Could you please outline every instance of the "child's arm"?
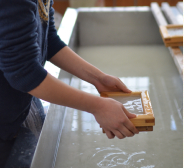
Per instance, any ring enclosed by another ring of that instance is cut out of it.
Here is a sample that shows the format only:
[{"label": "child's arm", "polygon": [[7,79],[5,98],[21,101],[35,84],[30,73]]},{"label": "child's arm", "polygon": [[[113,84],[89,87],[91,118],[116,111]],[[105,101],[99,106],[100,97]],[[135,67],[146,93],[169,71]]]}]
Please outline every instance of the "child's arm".
[{"label": "child's arm", "polygon": [[135,115],[130,113],[126,110],[122,104],[112,99],[98,97],[84,92],[73,88],[65,84],[59,80],[53,77],[49,74],[48,73],[46,77],[41,84],[34,89],[29,92],[31,95],[56,104],[67,106],[74,108],[92,113],[95,117],[97,121],[102,127],[106,132],[108,138],[112,138],[115,136],[114,135],[121,139],[127,136],[128,137],[132,136],[136,133],[138,133],[138,131],[130,121],[128,118],[132,118],[136,116]]},{"label": "child's arm", "polygon": [[54,55],[50,60],[50,62],[51,62],[60,68],[65,70],[84,80],[92,84],[96,87],[99,92],[106,91],[115,91],[132,92],[125,86],[126,85],[122,82],[116,77],[111,76],[104,73],[89,63],[87,62],[79,56],[68,47],[66,46]]}]

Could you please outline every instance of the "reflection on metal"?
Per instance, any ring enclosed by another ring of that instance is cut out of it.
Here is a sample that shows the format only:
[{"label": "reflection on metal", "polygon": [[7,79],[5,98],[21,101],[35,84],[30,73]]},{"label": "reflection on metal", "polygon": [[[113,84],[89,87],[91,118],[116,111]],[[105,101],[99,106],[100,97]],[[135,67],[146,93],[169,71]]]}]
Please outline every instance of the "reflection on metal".
[{"label": "reflection on metal", "polygon": [[75,110],[74,108],[73,113],[73,118],[71,126],[71,131],[75,132],[76,131],[84,132],[89,134],[93,132],[94,133],[100,132],[101,134],[101,128],[100,128],[98,123],[96,121],[93,115],[92,114],[81,111]]},{"label": "reflection on metal", "polygon": [[177,20],[179,24],[183,24],[183,17],[181,13],[180,13],[176,7],[171,7],[171,9]]},{"label": "reflection on metal", "polygon": [[81,90],[85,92],[90,93],[95,95],[99,95],[98,91],[97,90],[94,85],[91,84],[85,81],[81,80],[80,89]]},{"label": "reflection on metal", "polygon": [[96,121],[93,115],[89,113],[83,112],[81,112],[81,122],[82,132],[101,132],[101,128],[100,128],[98,123]]},{"label": "reflection on metal", "polygon": [[[49,73],[56,78],[60,77],[59,76],[60,68],[59,68],[51,63],[47,61],[44,67],[47,71]],[[42,106],[43,104],[44,112],[47,113],[50,105],[50,103],[46,101],[42,100],[41,99]]]},{"label": "reflection on metal", "polygon": [[[126,84],[124,85],[127,85],[130,90],[134,91],[147,90],[149,91],[149,77],[119,77],[120,80]],[[91,84],[85,81],[81,80],[81,84],[80,88],[81,90],[86,92],[89,93],[96,95],[100,95],[99,94],[95,87]]]},{"label": "reflection on metal", "polygon": [[77,131],[78,129],[78,117],[79,119],[78,114],[78,110],[74,110],[73,115],[72,126],[71,131]]},{"label": "reflection on metal", "polygon": [[130,90],[135,91],[144,90],[148,90],[149,92],[149,77],[120,77],[120,80],[126,84]]},{"label": "reflection on metal", "polygon": [[[75,23],[76,22],[78,13],[76,9],[68,8],[63,18],[59,27],[58,32],[57,32],[63,42],[65,42],[66,45],[69,45],[69,43]],[[57,78],[59,77],[60,69],[61,68],[59,68],[48,61],[46,61],[44,68],[53,76]],[[41,100],[42,104],[44,108],[44,112],[47,113],[50,105],[50,103],[43,100]]]},{"label": "reflection on metal", "polygon": [[[174,98],[174,102],[178,113],[178,115],[181,120],[181,121],[183,121],[182,112],[183,112],[183,108],[182,107],[180,108],[177,101],[176,98]],[[183,123],[183,122],[182,122]]]},{"label": "reflection on metal", "polygon": [[78,13],[76,9],[68,8],[66,11],[61,23],[61,24],[58,30],[58,34],[63,42],[68,45],[72,34],[73,29],[75,25],[77,19]]},{"label": "reflection on metal", "polygon": [[172,131],[176,131],[177,129],[177,128],[173,115],[171,115],[171,126],[170,127]]}]

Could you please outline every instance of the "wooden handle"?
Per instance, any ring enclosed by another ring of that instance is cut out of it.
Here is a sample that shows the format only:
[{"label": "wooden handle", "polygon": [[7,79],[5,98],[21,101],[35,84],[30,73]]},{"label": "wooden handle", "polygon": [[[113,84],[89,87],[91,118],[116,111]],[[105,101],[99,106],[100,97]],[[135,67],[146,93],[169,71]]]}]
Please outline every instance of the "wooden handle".
[{"label": "wooden handle", "polygon": [[[153,126],[139,126],[141,127],[136,127],[139,132],[142,132],[153,131]],[[102,132],[105,133],[104,129],[102,129]]]}]

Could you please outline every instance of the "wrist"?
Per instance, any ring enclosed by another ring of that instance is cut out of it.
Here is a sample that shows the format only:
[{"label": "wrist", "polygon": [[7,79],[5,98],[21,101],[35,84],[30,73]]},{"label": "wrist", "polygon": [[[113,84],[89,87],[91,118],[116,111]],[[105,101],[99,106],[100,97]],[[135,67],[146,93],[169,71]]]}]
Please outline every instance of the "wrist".
[{"label": "wrist", "polygon": [[105,105],[105,100],[106,102],[105,98],[100,97],[96,97],[94,101],[95,102],[91,104],[92,106],[89,110],[88,112],[94,115],[97,113],[99,113],[99,112],[103,110],[101,110]]},{"label": "wrist", "polygon": [[103,80],[106,75],[106,74],[100,71],[100,72],[97,73],[92,75],[92,77],[91,84],[92,84],[96,87],[100,84],[104,83],[103,82]]}]

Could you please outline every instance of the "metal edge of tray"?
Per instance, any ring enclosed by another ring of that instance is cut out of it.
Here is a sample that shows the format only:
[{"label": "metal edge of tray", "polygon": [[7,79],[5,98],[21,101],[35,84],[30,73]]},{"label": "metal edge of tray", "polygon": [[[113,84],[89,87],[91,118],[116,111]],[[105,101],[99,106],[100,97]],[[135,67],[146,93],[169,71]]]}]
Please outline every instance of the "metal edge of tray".
[{"label": "metal edge of tray", "polygon": [[[66,107],[53,104],[50,104],[42,130],[37,145],[33,158],[31,165],[31,168],[49,168],[54,167],[57,154],[57,152],[64,122],[66,111]],[[71,48],[73,48],[73,45],[71,41],[72,37],[73,30],[75,27],[76,22],[78,14],[77,10],[76,9],[68,8],[63,18],[59,28],[58,30],[58,34],[63,41]],[[58,79],[65,83],[70,85],[70,80],[71,82],[72,75],[66,72],[67,71],[60,70]]]},{"label": "metal edge of tray", "polygon": [[[31,168],[54,168],[58,150],[61,135],[64,124],[65,117],[67,109],[66,107],[53,104],[50,104],[46,118],[38,141],[34,156],[32,161]],[[70,8],[67,9],[58,30],[58,34],[63,41],[71,48],[75,51],[75,46],[77,35],[77,22],[78,14],[81,12],[135,12],[140,12],[151,11],[149,7],[114,7],[106,8],[102,7],[104,8],[80,8],[76,9]],[[67,84],[71,84],[72,75],[62,70],[60,70],[58,79],[59,79]],[[75,29],[75,32],[72,31]]]},{"label": "metal edge of tray", "polygon": [[[166,6],[167,10],[163,11],[163,9],[160,8],[157,2],[152,2],[151,5],[151,9],[154,17],[157,22],[158,26],[164,25],[165,26],[171,24],[175,25],[175,21],[177,16],[176,16],[170,8],[169,4],[167,3],[162,3],[162,8],[163,8],[164,4]],[[183,65],[183,54],[180,47],[179,46],[177,47],[168,47],[170,54],[172,57],[178,70],[180,76],[183,81],[183,67],[180,65]],[[164,13],[167,12],[167,13],[164,17]],[[170,22],[169,24],[167,21],[168,19]]]}]

